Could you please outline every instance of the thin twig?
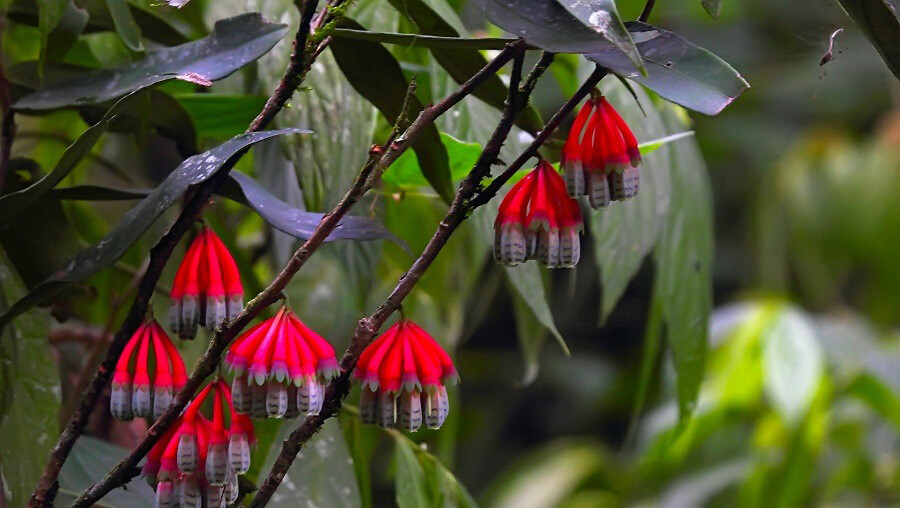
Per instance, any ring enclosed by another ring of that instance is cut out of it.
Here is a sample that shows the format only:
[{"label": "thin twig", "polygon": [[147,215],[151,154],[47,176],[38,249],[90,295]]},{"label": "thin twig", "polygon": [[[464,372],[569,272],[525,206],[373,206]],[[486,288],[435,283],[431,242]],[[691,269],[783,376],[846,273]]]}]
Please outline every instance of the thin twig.
[{"label": "thin twig", "polygon": [[639,21],[643,22],[647,21],[652,11],[655,4],[655,0],[647,0],[647,1],[638,19]]},{"label": "thin twig", "polygon": [[[511,45],[463,85],[437,104],[425,108],[400,136],[392,137],[378,150],[371,151],[369,159],[344,197],[333,210],[324,216],[310,238],[297,250],[279,274],[262,292],[250,301],[240,315],[225,327],[217,330],[208,347],[194,369],[189,379],[173,403],[148,430],[144,437],[128,456],[109,472],[104,479],[87,490],[73,503],[72,507],[87,507],[98,501],[113,488],[125,484],[138,473],[136,466],[143,457],[175,420],[205,379],[214,372],[225,349],[241,330],[265,308],[278,300],[282,291],[307,260],[320,246],[354,204],[360,199],[376,180],[378,175],[403,153],[422,130],[466,96],[501,67],[497,62],[506,62],[523,49],[517,44]],[[404,123],[401,117],[397,125]]]},{"label": "thin twig", "polygon": [[[400,279],[388,298],[369,316],[360,320],[353,337],[340,362],[341,374],[327,385],[324,396],[323,406],[318,415],[307,416],[297,429],[293,431],[285,442],[268,475],[251,503],[251,508],[260,508],[268,503],[304,444],[318,431],[327,419],[337,414],[343,399],[350,391],[350,376],[362,351],[372,340],[376,332],[392,313],[399,309],[403,301],[435,259],[457,227],[465,220],[471,210],[467,202],[475,193],[481,181],[490,171],[490,166],[495,163],[503,143],[507,137],[517,115],[527,106],[528,98],[519,91],[523,53],[525,49],[524,45],[518,47],[511,74],[508,99],[499,123],[472,170],[461,184],[447,213],[424,250],[409,269]],[[542,70],[534,74],[539,75]]]}]

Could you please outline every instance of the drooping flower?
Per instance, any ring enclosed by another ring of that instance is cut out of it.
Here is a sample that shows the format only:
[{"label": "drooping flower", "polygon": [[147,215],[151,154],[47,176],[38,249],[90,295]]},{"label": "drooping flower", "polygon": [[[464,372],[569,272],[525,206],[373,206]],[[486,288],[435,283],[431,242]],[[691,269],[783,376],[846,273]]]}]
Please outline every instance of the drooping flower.
[{"label": "drooping flower", "polygon": [[232,386],[232,398],[237,411],[258,418],[294,417],[303,414],[317,414],[322,408],[324,385],[327,381],[337,376],[339,372],[334,350],[328,342],[302,323],[290,309],[282,307],[275,316],[255,326],[238,338],[231,346],[225,360],[234,375]]},{"label": "drooping flower", "polygon": [[211,331],[214,330],[224,322],[234,318],[241,312],[243,305],[243,290],[237,265],[226,247],[219,237],[205,225],[188,249],[176,274],[171,293],[172,302],[169,313],[169,327],[183,339],[194,339],[198,324]]},{"label": "drooping flower", "polygon": [[567,195],[564,181],[549,163],[542,159],[535,169],[514,185],[501,202],[495,222],[494,256],[497,261],[509,265],[515,265],[530,259],[536,259],[546,266],[553,268],[575,266],[580,258],[580,245],[579,232],[584,228],[578,203]]},{"label": "drooping flower", "polygon": [[[156,484],[156,507],[200,506],[202,496],[205,491],[207,506],[224,506],[235,502],[238,495],[237,476],[249,470],[250,446],[256,443],[252,425],[247,416],[238,414],[231,404],[228,386],[220,379],[206,386],[188,406],[182,414],[149,452],[142,472],[151,484]],[[205,417],[199,410],[209,394],[213,393],[212,421]],[[228,427],[225,426],[225,408],[229,414]]]},{"label": "drooping flower", "polygon": [[362,383],[359,410],[363,423],[376,424],[386,427],[395,425],[413,433],[424,423],[428,428],[436,429],[442,425],[449,411],[449,400],[445,384],[455,384],[458,380],[458,375],[450,357],[430,335],[412,321],[402,319],[373,341],[360,355],[354,375]]},{"label": "drooping flower", "polygon": [[[110,400],[110,409],[113,417],[122,420],[130,420],[135,417],[158,418],[171,404],[175,394],[188,380],[183,360],[174,345],[160,325],[155,320],[151,319],[142,324],[128,341],[116,365],[113,376]],[[153,352],[151,365],[151,345]]]},{"label": "drooping flower", "polygon": [[565,178],[567,191],[572,198],[587,194],[590,205],[595,208],[607,206],[611,200],[624,200],[636,196],[639,185],[639,166],[641,157],[636,139],[628,126],[608,101],[597,92],[583,106],[576,117],[564,147],[561,165]]}]

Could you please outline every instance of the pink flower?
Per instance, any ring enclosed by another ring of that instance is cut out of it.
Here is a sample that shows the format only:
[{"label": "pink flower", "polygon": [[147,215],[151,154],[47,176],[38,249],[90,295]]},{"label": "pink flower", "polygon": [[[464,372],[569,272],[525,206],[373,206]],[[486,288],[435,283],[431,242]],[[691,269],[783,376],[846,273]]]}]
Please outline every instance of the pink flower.
[{"label": "pink flower", "polygon": [[595,209],[609,204],[610,200],[626,200],[636,195],[639,185],[639,166],[641,158],[636,139],[628,126],[608,101],[597,93],[587,101],[577,115],[565,144],[561,164],[565,177],[567,192],[572,197],[587,195],[591,206]]},{"label": "pink flower", "polygon": [[530,259],[536,259],[549,268],[572,267],[578,262],[580,255],[579,232],[584,229],[580,209],[576,201],[567,195],[564,181],[548,162],[541,160],[535,169],[511,188],[501,203],[494,225],[495,231],[494,256],[497,261],[509,265],[515,265]]},{"label": "pink flower", "polygon": [[248,413],[257,418],[295,417],[301,414],[317,414],[322,408],[324,385],[327,381],[337,376],[339,372],[334,350],[328,342],[303,324],[289,308],[283,306],[274,317],[255,326],[241,336],[231,345],[225,361],[235,376],[232,385],[232,400],[238,413]]},{"label": "pink flower", "polygon": [[363,422],[388,427],[398,423],[401,428],[414,433],[424,422],[428,428],[436,429],[442,425],[449,411],[449,400],[445,384],[455,384],[458,380],[458,375],[449,356],[426,331],[411,321],[402,319],[373,341],[361,354],[353,375],[362,383],[360,403],[360,416]]},{"label": "pink flower", "polygon": [[208,228],[204,226],[187,251],[176,274],[171,293],[172,304],[169,313],[169,323],[171,330],[184,339],[194,339],[198,323],[212,332],[223,323],[236,317],[243,309],[243,290],[237,266],[229,252],[217,235]]}]

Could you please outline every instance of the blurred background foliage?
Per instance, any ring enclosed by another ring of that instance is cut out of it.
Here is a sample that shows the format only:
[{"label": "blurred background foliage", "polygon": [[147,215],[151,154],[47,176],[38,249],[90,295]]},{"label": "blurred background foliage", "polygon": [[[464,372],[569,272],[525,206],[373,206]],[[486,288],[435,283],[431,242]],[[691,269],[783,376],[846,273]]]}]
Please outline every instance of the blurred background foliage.
[{"label": "blurred background foliage", "polygon": [[[753,87],[716,118],[690,114],[638,88],[642,111],[620,83],[609,77],[600,84],[643,142],[692,129],[695,135],[645,154],[641,195],[633,202],[592,214],[578,269],[545,272],[532,265],[508,270],[489,261],[491,206],[478,211],[453,238],[406,303],[407,312],[452,351],[463,381],[452,393],[453,410],[444,429],[409,436],[359,425],[351,405],[304,449],[274,499],[272,506],[473,506],[526,508],[624,506],[894,506],[900,502],[897,428],[900,424],[900,205],[900,87],[876,52],[835,1],[723,0],[719,19],[711,19],[698,1],[658,1],[650,21],[717,53],[741,72]],[[3,379],[0,460],[9,506],[21,506],[84,382],[130,302],[134,278],[151,246],[176,215],[169,209],[119,262],[64,293],[49,310],[31,310],[3,332],[16,340],[2,342]],[[62,184],[137,189],[154,188],[192,149],[201,151],[243,131],[280,77],[290,51],[288,37],[265,56],[216,84],[211,94],[185,82],[166,82],[130,117],[115,124]],[[237,165],[294,207],[320,211],[334,205],[352,180],[373,140],[382,139],[390,125],[347,81],[329,50],[325,52],[276,124],[311,128],[314,136],[265,141]],[[343,350],[358,320],[381,301],[412,259],[390,242],[346,242],[325,245],[288,287],[290,302],[307,323]],[[295,7],[287,0],[193,0],[181,10],[160,7],[152,0],[127,2],[144,33],[133,41],[117,33],[106,2],[87,0],[88,29],[66,52],[47,45],[48,73],[60,64],[99,67],[128,63],[150,49],[203,37],[217,19],[256,10],[275,21],[296,24]],[[669,211],[695,206],[700,224],[687,234],[703,234],[709,199],[714,225],[712,304],[704,377],[691,419],[679,419],[678,375],[669,346],[678,324],[665,317],[684,300],[703,299],[703,290],[658,287],[666,242],[673,241]],[[84,201],[52,198],[26,223],[1,231],[3,308],[86,245],[99,241],[131,205],[130,201]],[[418,254],[447,207],[423,181],[411,153],[394,165],[379,188],[354,213],[377,216]],[[230,247],[241,269],[248,295],[259,291],[292,253],[298,240],[269,226],[249,209],[220,197],[204,216]],[[17,167],[9,185],[23,185],[47,170],[97,117],[72,110],[20,117],[14,154],[35,161]],[[146,428],[140,423],[114,423],[101,403],[89,426],[92,437],[79,442],[62,475],[62,502],[97,480]],[[500,116],[496,110],[471,97],[438,122],[455,180],[465,173]],[[42,54],[33,1],[3,0],[2,59],[10,80],[23,87],[36,76],[25,64]],[[426,49],[388,45],[408,79],[415,75],[423,104],[442,97],[457,86]],[[547,119],[593,67],[577,56],[559,56],[535,93],[534,106]],[[420,28],[393,8],[403,2],[356,0],[349,14],[369,30],[415,32]],[[425,1],[461,34],[503,35],[465,0]],[[250,479],[266,471],[292,423],[261,421]],[[109,506],[150,506],[153,492],[136,482],[103,500]],[[153,304],[163,316],[176,263],[170,263]],[[500,157],[510,162],[531,138],[517,130]],[[189,366],[201,355],[205,340],[181,344]],[[643,1],[619,0],[622,18],[636,19]],[[633,226],[637,216],[650,228],[632,237],[615,229]],[[832,61],[820,66],[830,36],[838,27]],[[558,139],[544,153],[558,158]]]}]

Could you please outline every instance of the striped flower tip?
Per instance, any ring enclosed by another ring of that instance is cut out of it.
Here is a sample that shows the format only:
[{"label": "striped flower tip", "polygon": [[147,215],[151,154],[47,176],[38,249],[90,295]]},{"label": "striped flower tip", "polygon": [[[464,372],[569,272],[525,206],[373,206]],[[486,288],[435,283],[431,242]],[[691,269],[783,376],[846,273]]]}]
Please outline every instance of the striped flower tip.
[{"label": "striped flower tip", "polygon": [[[154,446],[148,454],[143,473],[157,488],[157,506],[198,506],[205,491],[207,506],[224,506],[223,500],[233,504],[237,496],[237,476],[246,473],[250,466],[250,447],[256,443],[252,424],[246,416],[238,414],[231,403],[231,393],[227,384],[220,380],[205,387],[189,405],[171,428]],[[211,420],[201,413],[202,404],[209,398],[213,399]]]},{"label": "striped flower tip", "polygon": [[440,428],[449,411],[449,401],[445,385],[458,383],[458,375],[450,357],[427,332],[411,321],[402,319],[373,341],[361,354],[353,376],[362,383],[360,403],[360,415],[364,423],[394,426],[413,432],[419,429],[424,422],[428,428]]},{"label": "striped flower tip", "polygon": [[114,418],[127,421],[137,417],[156,419],[171,405],[175,394],[187,382],[187,375],[183,361],[175,346],[158,323],[152,319],[143,323],[128,341],[116,365],[112,382],[110,400],[110,411]]},{"label": "striped flower tip", "polygon": [[587,194],[590,205],[595,209],[609,205],[610,200],[627,200],[637,195],[639,184],[639,172],[637,168],[641,161],[641,157],[636,139],[629,127],[608,101],[596,91],[593,97],[588,99],[577,115],[564,146],[561,165],[565,178],[567,192],[572,198]]},{"label": "striped flower tip", "polygon": [[184,339],[191,339],[195,337],[198,325],[212,331],[228,320],[234,319],[243,309],[243,289],[237,265],[221,239],[205,225],[188,249],[176,274],[171,291],[171,306],[169,312],[170,329]]},{"label": "striped flower tip", "polygon": [[317,414],[322,408],[324,383],[340,374],[333,348],[327,341],[303,324],[289,308],[283,306],[275,316],[254,327],[237,339],[230,348],[225,361],[235,376],[232,385],[232,399],[237,412],[259,418],[295,417],[303,414]]},{"label": "striped flower tip", "polygon": [[513,266],[533,258],[551,268],[574,267],[580,258],[580,245],[579,232],[583,230],[581,212],[577,202],[567,194],[564,180],[549,163],[541,159],[536,168],[513,186],[502,201],[495,222],[494,257],[498,262]]}]

